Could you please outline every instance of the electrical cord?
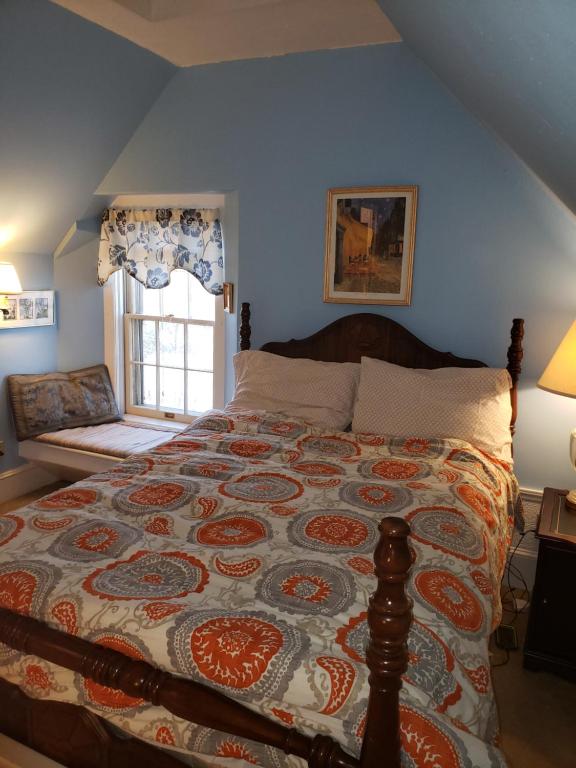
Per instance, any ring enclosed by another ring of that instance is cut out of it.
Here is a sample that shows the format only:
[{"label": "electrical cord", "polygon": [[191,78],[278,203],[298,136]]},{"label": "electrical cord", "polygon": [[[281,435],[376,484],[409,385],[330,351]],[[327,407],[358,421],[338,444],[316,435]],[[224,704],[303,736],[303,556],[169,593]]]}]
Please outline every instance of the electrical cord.
[{"label": "electrical cord", "polygon": [[[519,568],[515,565],[513,561],[518,549],[527,535],[536,533],[536,529],[530,529],[523,532],[514,546],[507,560],[503,581],[506,585],[504,590],[501,595],[503,613],[512,614],[512,616],[506,623],[513,627],[517,621],[519,616],[526,611],[530,603],[530,593],[525,579]],[[510,649],[499,646],[494,633],[491,637],[491,645],[493,640],[494,646],[505,653],[504,659],[491,663],[492,668],[504,666],[509,662],[510,656]],[[520,596],[516,595],[512,586],[512,577],[522,584],[522,591]],[[518,610],[517,603],[518,599],[524,600],[524,605]]]},{"label": "electrical cord", "polygon": [[[510,554],[508,558],[505,571],[507,590],[502,596],[503,607],[507,598],[511,598],[512,606],[509,612],[514,613],[510,623],[515,624],[520,614],[524,613],[529,606],[529,599],[530,595],[527,583],[518,567],[515,565],[513,561],[518,549],[523,542],[525,537],[530,534],[536,533],[536,529],[529,529],[521,534]],[[512,576],[521,583],[523,588],[520,598],[526,602],[521,609],[517,609],[517,597],[514,593],[514,589],[512,586]]]}]

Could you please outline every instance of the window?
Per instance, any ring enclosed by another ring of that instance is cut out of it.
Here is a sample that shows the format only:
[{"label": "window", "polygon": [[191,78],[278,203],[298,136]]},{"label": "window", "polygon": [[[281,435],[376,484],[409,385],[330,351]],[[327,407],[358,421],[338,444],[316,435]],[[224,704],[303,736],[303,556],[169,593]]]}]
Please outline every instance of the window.
[{"label": "window", "polygon": [[[116,313],[123,316],[123,321],[116,324],[116,374],[115,378],[116,388],[124,390],[124,409],[126,413],[142,416],[190,421],[198,414],[213,407],[223,407],[224,359],[223,306],[222,297],[209,294],[193,276],[182,270],[174,270],[171,275],[171,283],[163,289],[148,289],[121,271],[113,275],[109,282],[116,294],[121,293],[123,297],[115,296]],[[121,346],[124,352],[122,360]]]}]

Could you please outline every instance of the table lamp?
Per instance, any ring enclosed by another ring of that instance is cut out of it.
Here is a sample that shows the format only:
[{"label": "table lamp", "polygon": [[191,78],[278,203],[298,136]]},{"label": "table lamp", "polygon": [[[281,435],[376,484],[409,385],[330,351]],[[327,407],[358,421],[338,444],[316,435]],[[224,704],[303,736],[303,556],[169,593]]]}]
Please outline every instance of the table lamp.
[{"label": "table lamp", "polygon": [[3,321],[9,316],[9,307],[8,296],[22,293],[22,288],[16,271],[13,265],[7,262],[0,262],[0,310],[3,314]]},{"label": "table lamp", "polygon": [[[550,392],[570,397],[576,398],[576,322],[575,320],[562,340],[540,378],[538,382],[538,387]],[[570,456],[572,464],[576,469],[576,428],[570,434]],[[576,490],[571,490],[566,497],[566,506],[573,511],[576,511]]]}]

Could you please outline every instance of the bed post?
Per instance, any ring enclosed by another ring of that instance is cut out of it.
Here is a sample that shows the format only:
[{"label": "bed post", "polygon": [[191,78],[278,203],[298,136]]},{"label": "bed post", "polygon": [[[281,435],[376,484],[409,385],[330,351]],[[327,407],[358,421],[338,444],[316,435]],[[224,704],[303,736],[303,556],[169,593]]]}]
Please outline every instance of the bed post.
[{"label": "bed post", "polygon": [[240,332],[240,350],[242,351],[249,350],[251,345],[250,305],[248,302],[243,302],[241,306],[241,319]]},{"label": "bed post", "polygon": [[523,351],[522,342],[524,334],[524,320],[517,318],[513,320],[511,332],[511,342],[507,354],[508,362],[507,369],[510,374],[512,381],[511,395],[512,413],[512,417],[510,426],[513,437],[515,430],[515,424],[517,416],[517,387],[518,381],[521,371],[521,364],[523,356]]},{"label": "bed post", "polygon": [[370,672],[369,680],[370,690],[365,731],[360,760],[361,768],[400,768],[400,737],[399,692],[402,684],[401,677],[406,670],[408,661],[407,639],[412,617],[412,600],[406,596],[405,587],[412,560],[407,540],[410,530],[409,526],[403,519],[388,517],[382,520],[379,527],[380,537],[374,556],[378,585],[370,599],[368,613],[370,636],[367,648],[366,659]]}]

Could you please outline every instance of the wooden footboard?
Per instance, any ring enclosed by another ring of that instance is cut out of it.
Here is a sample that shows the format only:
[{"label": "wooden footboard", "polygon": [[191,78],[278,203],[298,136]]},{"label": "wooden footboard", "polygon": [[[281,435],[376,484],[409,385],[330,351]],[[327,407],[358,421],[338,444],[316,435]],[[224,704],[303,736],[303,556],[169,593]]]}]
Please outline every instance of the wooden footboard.
[{"label": "wooden footboard", "polygon": [[[370,669],[370,693],[365,736],[360,761],[348,754],[329,736],[317,735],[312,738],[260,715],[228,697],[202,684],[161,671],[146,662],[133,660],[122,654],[51,628],[39,621],[0,607],[0,641],[15,650],[34,655],[129,695],[162,706],[175,715],[193,723],[269,745],[304,759],[313,768],[399,768],[400,758],[398,696],[407,662],[406,642],[411,620],[411,605],[404,588],[411,562],[407,539],[409,527],[402,519],[385,518],[380,525],[380,539],[375,552],[377,588],[370,601],[369,611],[370,639],[367,651],[367,662]],[[86,755],[78,755],[73,765],[85,766]]]},{"label": "wooden footboard", "polygon": [[[369,680],[370,690],[365,732],[360,761],[362,768],[400,768],[399,692],[402,684],[401,676],[405,673],[408,663],[407,639],[412,619],[412,601],[406,594],[405,587],[412,561],[411,553],[408,545],[409,525],[401,518],[387,517],[379,525],[380,537],[374,556],[378,581],[376,590],[370,600],[368,614],[370,634],[366,657],[370,673]],[[388,759],[383,761],[384,754]]]}]

